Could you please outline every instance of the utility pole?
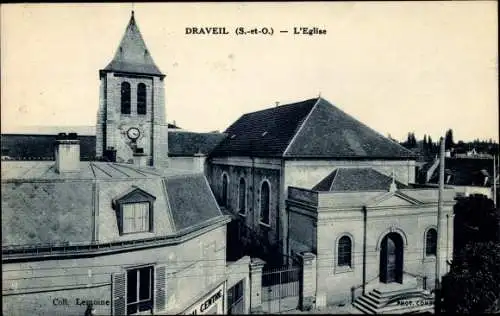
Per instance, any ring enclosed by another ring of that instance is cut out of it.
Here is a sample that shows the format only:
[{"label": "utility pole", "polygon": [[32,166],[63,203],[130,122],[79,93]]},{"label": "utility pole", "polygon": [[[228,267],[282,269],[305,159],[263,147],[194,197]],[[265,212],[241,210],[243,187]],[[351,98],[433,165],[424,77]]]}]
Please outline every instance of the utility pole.
[{"label": "utility pole", "polygon": [[497,158],[494,154],[493,157],[493,199],[495,208],[496,208],[497,202],[496,184],[497,170],[498,165],[496,163]]},{"label": "utility pole", "polygon": [[442,233],[441,224],[441,219],[443,207],[444,180],[445,160],[445,144],[444,139],[442,136],[440,139],[440,154],[439,177],[438,206],[437,215],[437,238],[436,255],[435,278],[435,314],[439,314],[441,311],[441,288],[440,284],[441,278],[441,270],[441,237]]}]

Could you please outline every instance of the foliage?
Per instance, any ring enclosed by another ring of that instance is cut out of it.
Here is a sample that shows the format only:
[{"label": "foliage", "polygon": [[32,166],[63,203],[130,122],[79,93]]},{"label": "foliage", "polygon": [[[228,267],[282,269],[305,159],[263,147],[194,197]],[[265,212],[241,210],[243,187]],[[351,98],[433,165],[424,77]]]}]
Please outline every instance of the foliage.
[{"label": "foliage", "polygon": [[452,129],[448,129],[445,135],[445,150],[451,149],[454,146],[453,133]]},{"label": "foliage", "polygon": [[465,246],[468,242],[479,242],[496,241],[500,240],[500,210],[495,208],[492,200],[483,195],[472,195],[467,198],[459,199],[454,208],[455,219],[454,220],[454,252],[456,253]]},{"label": "foliage", "polygon": [[500,289],[500,245],[499,240],[500,210],[494,208],[493,201],[482,195],[473,195],[467,198],[460,199],[455,206],[454,251],[454,257],[450,271],[442,280],[442,294],[443,310],[447,313],[481,313],[499,311]]},{"label": "foliage", "polygon": [[500,298],[500,264],[500,244],[491,241],[489,242],[472,242],[467,245],[454,260],[450,271],[447,275],[443,277],[442,286],[442,311],[449,313],[473,313],[498,312],[498,301]]}]

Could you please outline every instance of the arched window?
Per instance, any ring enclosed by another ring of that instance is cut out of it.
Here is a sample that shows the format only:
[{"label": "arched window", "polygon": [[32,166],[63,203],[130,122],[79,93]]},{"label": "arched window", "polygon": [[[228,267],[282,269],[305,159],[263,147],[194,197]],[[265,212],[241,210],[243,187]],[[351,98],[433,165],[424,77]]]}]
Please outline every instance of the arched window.
[{"label": "arched window", "polygon": [[239,188],[239,198],[238,202],[239,206],[239,213],[244,215],[245,213],[246,215],[246,184],[244,179],[242,178],[240,179]]},{"label": "arched window", "polygon": [[270,223],[270,216],[269,212],[270,208],[270,190],[268,182],[264,181],[261,186],[260,201],[260,222],[264,224],[269,225]]},{"label": "arched window", "polygon": [[146,114],[146,106],[147,102],[146,101],[146,86],[144,83],[140,83],[138,84],[137,93],[137,114],[144,115]]},{"label": "arched window", "polygon": [[428,230],[426,234],[426,256],[435,255],[436,255],[437,241],[437,233],[436,229],[432,228]]},{"label": "arched window", "polygon": [[130,114],[131,112],[131,95],[130,84],[127,82],[122,82],[121,87],[121,113],[124,114]]},{"label": "arched window", "polygon": [[338,256],[337,262],[338,266],[351,266],[352,249],[352,245],[350,237],[346,236],[344,236],[339,239],[338,244],[338,253],[337,258]]},{"label": "arched window", "polygon": [[228,196],[228,179],[227,174],[224,174],[222,180],[222,202],[221,200],[222,206],[227,206]]}]

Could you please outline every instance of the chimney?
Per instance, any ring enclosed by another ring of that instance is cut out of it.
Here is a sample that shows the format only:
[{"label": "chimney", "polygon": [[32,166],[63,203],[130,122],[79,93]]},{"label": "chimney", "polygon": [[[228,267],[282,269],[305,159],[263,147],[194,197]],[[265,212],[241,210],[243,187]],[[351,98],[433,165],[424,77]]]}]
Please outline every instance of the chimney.
[{"label": "chimney", "polygon": [[77,133],[60,133],[56,136],[55,149],[55,169],[57,173],[79,172],[80,168],[80,142],[77,137]]},{"label": "chimney", "polygon": [[280,103],[279,101],[276,101],[275,104],[276,107],[278,107]]},{"label": "chimney", "polygon": [[194,155],[194,164],[195,170],[201,172],[205,173],[205,167],[206,155],[202,153],[200,151]]}]

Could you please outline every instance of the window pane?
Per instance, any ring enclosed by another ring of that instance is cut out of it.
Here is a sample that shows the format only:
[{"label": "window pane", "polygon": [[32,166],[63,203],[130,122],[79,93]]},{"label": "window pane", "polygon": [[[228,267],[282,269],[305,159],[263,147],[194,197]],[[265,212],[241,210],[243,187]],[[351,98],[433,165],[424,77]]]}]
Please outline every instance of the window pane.
[{"label": "window pane", "polygon": [[130,84],[127,82],[122,82],[121,87],[121,113],[126,114],[130,114],[130,97],[131,99],[130,90]]},{"label": "window pane", "polygon": [[129,233],[134,231],[134,218],[135,214],[133,204],[124,204],[123,207],[123,233]]},{"label": "window pane", "polygon": [[137,309],[138,304],[129,304],[131,305],[127,305],[127,315],[129,315],[137,313],[138,310]]},{"label": "window pane", "polygon": [[261,215],[260,213],[261,218],[261,222],[268,224],[269,224],[269,213],[270,195],[270,191],[269,186],[267,182],[263,182],[261,189]]},{"label": "window pane", "polygon": [[350,266],[351,264],[351,241],[349,237],[345,236],[344,236],[339,240],[338,249],[338,265],[341,266]]},{"label": "window pane", "polygon": [[136,203],[135,206],[135,225],[136,231],[148,231],[149,229],[149,203]]},{"label": "window pane", "polygon": [[246,210],[246,184],[244,179],[242,179],[240,180],[239,189],[239,212],[243,214],[245,214]]},{"label": "window pane", "polygon": [[227,198],[228,186],[228,182],[227,175],[223,175],[222,188],[222,204],[223,206],[227,206]]},{"label": "window pane", "polygon": [[426,255],[436,255],[437,241],[437,231],[434,229],[430,229],[427,231],[426,238]]},{"label": "window pane", "polygon": [[138,301],[137,294],[137,270],[131,270],[127,272],[127,304],[136,302]]},{"label": "window pane", "polygon": [[140,279],[139,292],[139,299],[142,300],[151,298],[151,269],[152,268],[148,267],[147,268],[143,268],[139,270]]},{"label": "window pane", "polygon": [[138,86],[137,93],[137,113],[142,115],[146,114],[146,103],[147,105],[146,98],[146,86],[144,83],[140,83]]},{"label": "window pane", "polygon": [[140,232],[149,231],[149,203],[146,202],[142,203],[124,204],[123,207],[123,232],[126,233]]}]

